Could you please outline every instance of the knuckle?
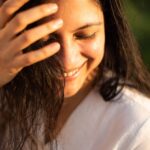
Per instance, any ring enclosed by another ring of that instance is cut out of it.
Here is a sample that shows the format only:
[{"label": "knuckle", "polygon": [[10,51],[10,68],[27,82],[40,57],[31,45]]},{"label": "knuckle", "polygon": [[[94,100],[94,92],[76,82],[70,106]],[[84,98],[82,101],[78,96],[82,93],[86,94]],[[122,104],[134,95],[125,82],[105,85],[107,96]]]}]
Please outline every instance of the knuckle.
[{"label": "knuckle", "polygon": [[22,40],[21,38],[22,42],[28,43],[32,42],[31,41],[30,33],[27,31],[25,31],[22,36]]},{"label": "knuckle", "polygon": [[27,56],[29,57],[26,57],[25,62],[26,65],[28,65],[32,64],[34,60],[33,59],[31,56]]},{"label": "knuckle", "polygon": [[25,23],[24,22],[23,15],[22,14],[18,14],[14,19],[14,23],[17,24],[15,25],[19,27],[24,26]]}]

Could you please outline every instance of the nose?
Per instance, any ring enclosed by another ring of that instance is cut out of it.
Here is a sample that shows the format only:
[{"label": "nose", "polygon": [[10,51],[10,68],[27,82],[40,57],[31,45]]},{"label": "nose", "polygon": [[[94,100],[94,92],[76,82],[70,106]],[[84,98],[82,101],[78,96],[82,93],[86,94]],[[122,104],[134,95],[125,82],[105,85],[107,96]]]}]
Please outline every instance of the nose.
[{"label": "nose", "polygon": [[81,60],[82,56],[80,52],[80,47],[75,41],[68,37],[63,39],[62,39],[61,43],[60,58],[64,66],[64,69],[68,71],[69,70],[75,69],[75,68],[79,67],[79,64],[82,64],[80,62],[82,59]]}]

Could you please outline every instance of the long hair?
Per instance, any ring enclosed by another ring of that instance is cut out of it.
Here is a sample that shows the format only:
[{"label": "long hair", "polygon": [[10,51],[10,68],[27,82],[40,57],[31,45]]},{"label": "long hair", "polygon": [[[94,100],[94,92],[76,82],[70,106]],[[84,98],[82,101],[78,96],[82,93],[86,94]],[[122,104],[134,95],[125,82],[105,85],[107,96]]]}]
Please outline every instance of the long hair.
[{"label": "long hair", "polygon": [[[31,150],[34,144],[36,150],[37,143],[36,145],[39,130],[42,126],[45,129],[41,131],[45,142],[49,140],[51,144],[54,136],[54,131],[58,115],[63,102],[63,94],[64,82],[59,78],[63,73],[61,64],[56,55],[41,62],[25,68],[17,75],[15,79],[0,89],[0,118],[2,118],[0,121],[0,149],[5,150],[21,150],[26,141],[30,141],[30,148]],[[109,101],[113,99],[121,90],[125,85],[135,88],[143,93],[149,97],[150,86],[147,81],[150,81],[150,76],[142,61],[137,45],[131,32],[128,25],[123,12],[122,4],[120,0],[97,0],[98,4],[102,7],[104,13],[105,23],[106,42],[105,49],[105,54],[101,64],[99,66],[99,71],[97,79],[100,81],[100,93],[104,98],[104,100]],[[39,41],[23,51],[26,52],[37,48],[46,44],[41,41]],[[42,2],[42,0],[30,0],[30,3],[26,4],[20,11],[26,8],[33,6]],[[121,87],[118,91],[118,86]],[[53,143],[51,147],[53,150]]]},{"label": "long hair", "polygon": [[[52,143],[51,148],[56,145],[53,141],[55,135],[54,131],[59,112],[63,102],[63,94],[64,84],[62,67],[61,63],[56,55],[55,55],[43,61],[30,66],[25,68],[10,82],[6,85],[0,88],[0,150],[21,150],[22,148],[27,149],[38,149],[38,144],[43,142],[43,146],[48,140]],[[44,46],[47,44],[40,40],[23,50],[24,53],[35,50]],[[41,0],[32,0],[15,13],[20,12],[41,3]],[[37,23],[32,23],[34,24],[29,25],[25,30],[29,29],[37,25]],[[27,144],[28,148],[24,148]]]},{"label": "long hair", "polygon": [[134,37],[131,31],[125,16],[124,11],[123,5],[121,0],[97,0],[97,1],[101,6],[103,10],[105,22],[105,31],[106,37],[105,52],[104,57],[102,62],[99,66],[98,80],[100,81],[100,87],[99,91],[100,93],[106,101],[111,101],[117,95],[120,93],[124,86],[128,86],[137,90],[141,92],[147,96],[150,97],[150,74],[148,70],[145,66],[141,57],[141,55],[138,46]]}]

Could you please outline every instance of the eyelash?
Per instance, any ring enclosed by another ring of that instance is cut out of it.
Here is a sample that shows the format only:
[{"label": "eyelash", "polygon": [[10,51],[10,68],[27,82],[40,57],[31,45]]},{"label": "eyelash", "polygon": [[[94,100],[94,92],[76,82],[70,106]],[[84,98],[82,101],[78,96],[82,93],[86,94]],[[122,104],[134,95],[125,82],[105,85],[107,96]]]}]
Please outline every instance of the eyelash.
[{"label": "eyelash", "polygon": [[96,33],[95,31],[94,33],[89,35],[83,34],[75,35],[75,39],[79,40],[92,39],[95,37]]},{"label": "eyelash", "polygon": [[[93,33],[89,35],[87,34],[88,35],[84,34],[78,34],[74,35],[74,38],[77,40],[86,40],[95,38],[96,34],[96,32]],[[53,35],[50,35],[47,41],[45,41],[45,43],[57,41],[58,39],[57,35],[54,34],[55,35],[51,34]]]}]

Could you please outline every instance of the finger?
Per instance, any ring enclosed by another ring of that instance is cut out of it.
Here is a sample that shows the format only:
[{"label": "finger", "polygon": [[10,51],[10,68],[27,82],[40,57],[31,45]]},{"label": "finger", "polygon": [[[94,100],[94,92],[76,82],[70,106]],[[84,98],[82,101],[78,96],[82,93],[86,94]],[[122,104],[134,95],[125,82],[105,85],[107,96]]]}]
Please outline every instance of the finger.
[{"label": "finger", "polygon": [[47,35],[48,35],[54,32],[60,28],[62,27],[63,23],[62,19],[56,19],[54,20],[34,28],[26,31],[20,35],[15,39],[12,42],[12,43],[8,49],[9,52],[10,50],[11,54],[13,49],[14,56],[15,55],[22,50],[26,48],[35,42],[39,40]]},{"label": "finger", "polygon": [[53,43],[42,48],[35,51],[33,51],[23,54],[20,55],[16,58],[14,63],[17,68],[20,68],[28,66],[43,60],[53,55],[57,52],[58,52],[60,48],[60,44],[56,42],[54,43]]},{"label": "finger", "polygon": [[40,6],[35,7],[31,9],[25,11],[19,14],[10,21],[5,28],[5,34],[4,34],[7,39],[13,38],[12,37],[20,32],[24,29],[30,24],[41,19],[54,13],[58,10],[58,8],[56,4],[52,4],[52,3],[50,4],[44,4]]},{"label": "finger", "polygon": [[0,8],[0,28],[3,28],[8,20],[9,20],[16,11],[20,9],[23,5],[29,1],[30,0],[6,0],[2,5]]}]

